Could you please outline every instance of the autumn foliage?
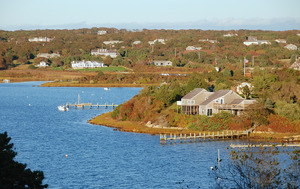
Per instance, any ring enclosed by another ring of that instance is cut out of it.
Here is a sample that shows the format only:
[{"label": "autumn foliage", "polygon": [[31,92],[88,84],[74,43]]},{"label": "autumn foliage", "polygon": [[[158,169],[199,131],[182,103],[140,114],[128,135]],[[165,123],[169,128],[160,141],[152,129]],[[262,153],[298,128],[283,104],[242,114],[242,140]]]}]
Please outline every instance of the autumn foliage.
[{"label": "autumn foliage", "polygon": [[295,126],[296,125],[287,118],[283,117],[279,115],[273,114],[272,113],[269,117],[268,122],[269,120],[269,124],[268,126],[272,131],[277,132],[285,133],[286,132],[294,132],[296,131]]}]

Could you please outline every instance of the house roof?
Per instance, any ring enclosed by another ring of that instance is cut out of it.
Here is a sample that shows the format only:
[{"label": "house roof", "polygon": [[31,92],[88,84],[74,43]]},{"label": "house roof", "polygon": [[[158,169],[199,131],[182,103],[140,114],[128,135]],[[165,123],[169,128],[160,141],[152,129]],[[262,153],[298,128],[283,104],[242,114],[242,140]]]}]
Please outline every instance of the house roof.
[{"label": "house roof", "polygon": [[199,105],[206,105],[210,103],[212,101],[216,99],[225,95],[231,91],[232,90],[220,90],[216,92],[209,96],[207,100],[206,100],[202,103]]},{"label": "house roof", "polygon": [[243,99],[235,99],[228,104],[239,104],[243,102],[245,100]]},{"label": "house roof", "polygon": [[203,91],[207,91],[205,89],[201,88],[196,88],[183,97],[181,98],[184,99],[191,99],[201,92]]},{"label": "house roof", "polygon": [[193,98],[198,94],[203,91],[207,91],[205,89],[201,88],[196,88],[183,97],[181,98],[184,99],[192,99]]}]

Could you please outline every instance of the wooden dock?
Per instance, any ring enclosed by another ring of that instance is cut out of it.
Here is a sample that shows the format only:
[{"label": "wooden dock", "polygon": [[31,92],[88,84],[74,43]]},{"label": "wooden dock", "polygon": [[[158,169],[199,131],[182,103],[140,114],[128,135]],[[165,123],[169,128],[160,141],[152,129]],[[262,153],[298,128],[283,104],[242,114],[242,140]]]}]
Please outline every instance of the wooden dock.
[{"label": "wooden dock", "polygon": [[106,110],[108,107],[112,107],[113,109],[119,105],[113,104],[115,103],[110,104],[104,103],[106,104],[102,104],[96,103],[98,104],[86,103],[80,103],[80,96],[78,93],[78,101],[76,104],[76,102],[73,104],[70,103],[66,103],[66,107],[69,108],[74,107],[75,109],[80,108],[84,109],[85,108],[92,109],[92,107],[96,107],[98,109],[101,107],[105,107]]},{"label": "wooden dock", "polygon": [[204,133],[199,132],[198,134],[194,133],[186,134],[178,134],[180,135],[172,134],[169,135],[165,134],[160,134],[160,143],[163,144],[167,144],[169,140],[169,142],[170,144],[180,142],[180,143],[185,142],[183,143],[190,142],[200,142],[208,140],[218,140],[223,139],[221,140],[230,139],[238,139],[242,137],[248,137],[251,132],[251,130],[248,130],[244,131],[225,131],[219,132],[221,131]]},{"label": "wooden dock", "polygon": [[260,144],[237,144],[235,145],[236,144],[231,144],[230,147],[233,148],[246,148],[261,147],[300,147],[300,143],[295,143],[297,144],[262,144],[264,145]]},{"label": "wooden dock", "polygon": [[105,107],[106,110],[108,107],[112,107],[113,109],[118,106],[118,105],[111,103],[113,104],[106,104],[108,103],[102,104],[98,104],[100,103],[95,104],[89,103],[82,103],[78,104],[76,103],[74,104],[66,103],[66,107],[69,108],[74,107],[75,109],[80,108],[84,109],[85,108],[92,109],[94,107],[98,109],[101,107]]}]

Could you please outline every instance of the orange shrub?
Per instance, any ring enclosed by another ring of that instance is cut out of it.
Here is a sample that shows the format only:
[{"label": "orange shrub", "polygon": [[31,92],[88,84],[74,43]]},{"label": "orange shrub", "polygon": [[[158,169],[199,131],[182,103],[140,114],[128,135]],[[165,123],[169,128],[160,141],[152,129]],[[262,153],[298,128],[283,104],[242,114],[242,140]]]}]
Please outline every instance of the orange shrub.
[{"label": "orange shrub", "polygon": [[273,130],[271,131],[284,133],[287,132],[295,132],[296,130],[294,124],[287,118],[280,116],[276,114],[271,114],[268,119],[269,123],[268,127],[271,129]]}]

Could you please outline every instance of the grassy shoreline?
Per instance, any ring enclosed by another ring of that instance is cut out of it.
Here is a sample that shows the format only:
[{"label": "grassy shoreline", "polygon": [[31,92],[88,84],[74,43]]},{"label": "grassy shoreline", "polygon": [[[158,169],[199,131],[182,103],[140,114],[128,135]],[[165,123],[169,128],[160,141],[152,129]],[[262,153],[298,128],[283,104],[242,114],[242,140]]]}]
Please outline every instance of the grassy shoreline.
[{"label": "grassy shoreline", "polygon": [[[157,134],[171,134],[169,133],[178,134],[187,134],[196,132],[200,132],[187,129],[176,129],[156,128],[152,128],[146,127],[144,123],[140,122],[124,121],[118,121],[110,117],[111,112],[109,112],[101,115],[97,116],[87,122],[96,125],[110,127],[115,128],[120,131],[128,132],[141,133],[156,135]],[[271,141],[282,142],[283,137],[291,137],[296,135],[300,133],[273,133],[263,132],[261,133],[251,133],[250,138],[250,139],[257,140],[261,140],[265,142]]]},{"label": "grassy shoreline", "polygon": [[123,84],[117,83],[119,84],[109,83],[99,83],[95,84],[81,83],[61,82],[46,82],[48,83],[44,83],[40,86],[45,87],[144,87],[148,85],[144,84]]}]

